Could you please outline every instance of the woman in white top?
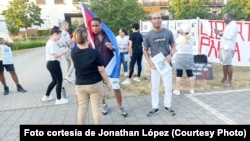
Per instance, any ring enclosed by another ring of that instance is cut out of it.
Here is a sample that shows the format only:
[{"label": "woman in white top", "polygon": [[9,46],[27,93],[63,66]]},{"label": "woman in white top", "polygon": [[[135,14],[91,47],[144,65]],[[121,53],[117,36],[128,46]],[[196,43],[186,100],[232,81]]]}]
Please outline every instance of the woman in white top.
[{"label": "woman in white top", "polygon": [[177,51],[175,55],[175,62],[176,76],[176,80],[175,89],[173,92],[174,94],[179,95],[180,95],[180,89],[181,79],[183,74],[183,70],[186,70],[186,73],[189,80],[190,88],[190,93],[193,94],[194,94],[194,78],[193,73],[192,71],[194,66],[193,51],[193,47],[195,42],[194,37],[191,35],[190,30],[191,32],[191,27],[188,25],[182,25],[181,30],[181,36],[179,36],[176,38],[176,42],[177,46],[176,47]]},{"label": "woman in white top", "polygon": [[121,69],[121,65],[123,65],[124,75],[127,76],[128,76],[128,52],[129,38],[128,34],[126,30],[122,28],[120,28],[119,31],[119,35],[116,36],[116,39],[119,47],[120,55],[120,65],[121,63],[120,67]]},{"label": "woman in white top", "polygon": [[56,26],[55,26],[51,29],[50,34],[50,39],[47,41],[46,46],[46,58],[47,62],[46,66],[51,75],[52,79],[47,88],[45,95],[42,99],[42,101],[48,101],[53,100],[53,98],[50,94],[53,88],[56,86],[56,92],[57,98],[55,104],[64,104],[68,102],[68,99],[64,98],[62,98],[61,93],[62,89],[62,85],[63,79],[61,67],[61,57],[69,50],[66,48],[61,49],[57,43],[58,40],[60,39],[62,31]]}]

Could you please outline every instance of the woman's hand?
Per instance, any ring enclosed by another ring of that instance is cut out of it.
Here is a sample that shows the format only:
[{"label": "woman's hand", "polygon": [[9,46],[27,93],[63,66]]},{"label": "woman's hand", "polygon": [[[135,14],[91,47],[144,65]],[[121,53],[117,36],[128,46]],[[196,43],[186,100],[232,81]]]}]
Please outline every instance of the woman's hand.
[{"label": "woman's hand", "polygon": [[107,83],[108,90],[109,88],[110,92],[112,90],[112,86],[109,80]]}]

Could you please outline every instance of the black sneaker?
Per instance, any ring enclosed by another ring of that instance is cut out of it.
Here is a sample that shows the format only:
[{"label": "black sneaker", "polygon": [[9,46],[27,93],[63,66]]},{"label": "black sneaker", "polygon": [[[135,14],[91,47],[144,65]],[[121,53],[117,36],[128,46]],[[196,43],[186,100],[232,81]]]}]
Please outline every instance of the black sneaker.
[{"label": "black sneaker", "polygon": [[5,86],[4,87],[4,91],[3,95],[8,95],[9,93],[9,87]]},{"label": "black sneaker", "polygon": [[170,107],[164,107],[164,109],[169,115],[174,116],[175,114],[174,110]]},{"label": "black sneaker", "polygon": [[159,113],[159,109],[157,108],[155,108],[150,111],[149,112],[147,115],[149,116],[153,116]]},{"label": "black sneaker", "polygon": [[24,89],[23,88],[19,83],[17,86],[17,91],[19,92],[23,92],[23,93],[27,91]]}]

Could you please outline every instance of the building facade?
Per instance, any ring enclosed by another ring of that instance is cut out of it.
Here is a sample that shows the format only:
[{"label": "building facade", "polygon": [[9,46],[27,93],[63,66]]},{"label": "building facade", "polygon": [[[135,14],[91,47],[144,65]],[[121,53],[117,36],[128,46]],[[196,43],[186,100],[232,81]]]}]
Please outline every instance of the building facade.
[{"label": "building facade", "polygon": [[[77,3],[74,3],[74,0],[29,0],[29,2],[33,2],[38,6],[41,8],[41,20],[42,18],[44,22],[45,23],[40,26],[35,27],[31,27],[36,29],[41,30],[49,29],[55,25],[59,26],[60,22],[66,19],[66,20],[70,21],[70,17],[73,16],[77,16],[81,15],[80,9],[76,7]],[[163,15],[163,19],[169,19],[169,15],[168,8],[170,4],[168,0],[138,0],[138,2],[142,4],[144,11],[149,14],[153,12],[159,12]],[[226,5],[227,1],[228,0],[208,0],[211,4],[211,12],[218,14],[220,11],[222,5]],[[0,0],[0,12],[7,9],[8,6],[10,1],[13,1],[11,0]],[[91,0],[81,0],[85,3],[90,3]]]}]

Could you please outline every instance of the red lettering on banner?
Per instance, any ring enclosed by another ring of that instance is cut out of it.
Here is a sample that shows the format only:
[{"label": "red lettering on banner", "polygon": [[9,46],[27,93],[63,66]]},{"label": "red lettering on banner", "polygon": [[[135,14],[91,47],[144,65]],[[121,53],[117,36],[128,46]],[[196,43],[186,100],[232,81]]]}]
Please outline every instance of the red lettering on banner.
[{"label": "red lettering on banner", "polygon": [[205,79],[209,77],[209,71],[205,71],[207,72],[202,72],[202,77],[201,75],[202,79]]},{"label": "red lettering on banner", "polygon": [[208,28],[212,29],[209,35],[210,38],[213,38],[212,34],[213,36],[213,26],[212,26],[214,21],[209,21],[210,25],[210,27],[205,27]]},{"label": "red lettering on banner", "polygon": [[246,26],[247,25],[248,30],[247,32],[248,34],[247,33],[248,38],[247,38],[249,42],[250,40],[250,22],[245,22]]},{"label": "red lettering on banner", "polygon": [[243,42],[244,40],[245,42],[242,32],[242,25],[243,27],[242,22],[236,22],[239,26],[239,31],[238,32]]},{"label": "red lettering on banner", "polygon": [[[213,49],[214,50],[214,54],[216,58],[218,58],[217,55],[217,48],[215,46],[214,40],[211,40],[211,44],[210,49],[208,53],[208,56],[210,56]],[[220,47],[220,42],[218,42],[217,47]]]},{"label": "red lettering on banner", "polygon": [[[224,25],[224,21],[214,21],[215,23],[215,27],[219,32],[223,32],[225,24]],[[220,39],[220,36],[219,35],[215,35],[216,39]],[[217,27],[222,27],[222,29],[220,28]],[[222,26],[217,26],[220,25]]]},{"label": "red lettering on banner", "polygon": [[237,59],[240,63],[241,58],[240,55],[240,51],[239,47],[238,42],[236,42],[235,51],[233,57],[236,53],[238,55],[238,59]]},{"label": "red lettering on banner", "polygon": [[205,46],[209,46],[210,44],[210,39],[207,37],[201,37],[200,44],[200,51],[202,51],[203,44]]},{"label": "red lettering on banner", "polygon": [[[225,27],[224,21],[217,21],[212,20],[208,21],[210,23],[209,27],[204,27],[203,23],[202,25],[201,23],[200,35],[201,33],[200,40],[200,51],[202,51],[204,47],[208,49],[207,56],[210,57],[214,55],[216,59],[217,58],[220,58],[220,36],[214,34],[213,25],[216,29],[217,28],[218,31],[223,32],[223,31]],[[245,22],[243,25],[243,22],[236,22],[239,28],[238,34],[239,34],[241,42],[246,40],[250,41],[250,22]],[[236,42],[235,49],[233,56],[237,58],[236,59],[239,63],[241,60],[240,50],[238,42]],[[211,28],[212,30],[208,32],[203,29],[206,28]],[[248,37],[245,36],[246,31],[247,29],[247,35]],[[205,74],[202,76],[204,77],[207,75]],[[244,24],[246,25],[248,26],[244,26]],[[235,56],[236,55],[238,56]]]},{"label": "red lettering on banner", "polygon": [[203,32],[203,28],[204,30],[203,25],[202,23],[201,25],[200,34],[203,35],[207,36],[207,34]]}]

